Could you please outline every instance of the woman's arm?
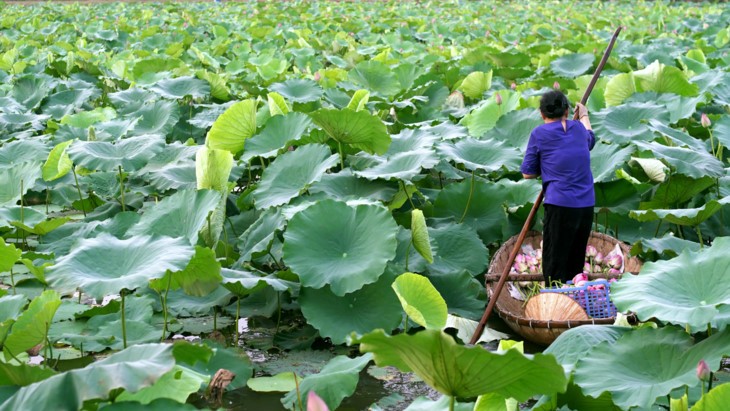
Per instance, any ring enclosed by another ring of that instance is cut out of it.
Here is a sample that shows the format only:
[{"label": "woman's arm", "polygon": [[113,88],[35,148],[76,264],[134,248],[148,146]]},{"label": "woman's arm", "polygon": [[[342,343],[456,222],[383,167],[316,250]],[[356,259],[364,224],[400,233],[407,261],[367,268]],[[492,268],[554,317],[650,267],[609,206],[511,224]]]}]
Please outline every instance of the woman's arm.
[{"label": "woman's arm", "polygon": [[578,113],[578,117],[580,122],[584,126],[588,133],[588,147],[591,151],[595,145],[595,135],[592,130],[587,108],[583,105],[581,103],[577,103],[575,109],[576,113]]}]

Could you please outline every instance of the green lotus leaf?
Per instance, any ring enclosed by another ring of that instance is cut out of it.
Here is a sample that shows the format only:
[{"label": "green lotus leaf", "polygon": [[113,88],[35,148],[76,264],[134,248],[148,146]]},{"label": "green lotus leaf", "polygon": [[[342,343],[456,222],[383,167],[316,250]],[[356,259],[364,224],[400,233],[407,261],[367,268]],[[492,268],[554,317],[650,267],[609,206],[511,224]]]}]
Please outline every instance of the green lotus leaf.
[{"label": "green lotus leaf", "polygon": [[284,260],[300,278],[303,287],[320,288],[329,283],[333,293],[340,296],[360,289],[363,285],[375,282],[383,273],[387,262],[395,256],[397,225],[385,208],[372,205],[364,205],[350,206],[339,201],[326,200],[317,203],[296,214],[289,220],[283,248]]},{"label": "green lotus leaf", "polygon": [[146,285],[149,280],[163,277],[166,270],[175,271],[183,270],[194,254],[194,250],[186,239],[180,238],[137,236],[122,240],[105,233],[96,237],[80,240],[69,254],[59,257],[54,265],[47,269],[46,277],[50,285],[62,294],[70,294],[79,288],[92,297],[100,299],[106,295],[119,293],[123,289],[132,290]]},{"label": "green lotus leaf", "polygon": [[5,272],[9,272],[13,267],[17,261],[21,258],[22,254],[22,250],[17,249],[13,243],[7,244],[3,238],[0,238],[0,273]]},{"label": "green lotus leaf", "polygon": [[663,160],[674,168],[675,168],[677,173],[697,179],[707,176],[714,177],[720,177],[724,175],[724,171],[721,164],[723,163],[706,151],[698,151],[687,148],[679,147],[671,147],[655,142],[647,142],[637,141],[633,143],[639,148],[651,152],[655,158]]},{"label": "green lotus leaf", "polygon": [[3,350],[6,360],[10,359],[12,355],[17,355],[28,349],[45,342],[49,324],[51,323],[57,308],[61,305],[60,295],[56,291],[50,290],[46,290],[39,296],[33,299],[28,307],[16,320],[11,329],[9,334],[3,343]]},{"label": "green lotus leaf", "polygon": [[730,329],[715,334],[699,343],[693,345],[693,339],[684,330],[669,326],[658,328],[645,327],[628,332],[614,342],[605,341],[597,345],[577,362],[575,370],[575,382],[587,396],[597,397],[605,392],[610,392],[614,403],[623,409],[635,407],[648,408],[660,397],[668,395],[673,389],[696,386],[699,382],[696,373],[697,364],[703,359],[709,364],[719,368],[720,361],[730,342]]},{"label": "green lotus leaf", "polygon": [[459,87],[460,90],[463,91],[465,96],[474,99],[480,99],[485,92],[491,88],[492,80],[492,69],[487,72],[477,71],[471,73],[464,79]]},{"label": "green lotus leaf", "polygon": [[696,195],[704,191],[716,183],[712,178],[706,177],[695,179],[678,174],[678,175],[671,176],[670,180],[658,185],[650,202],[642,202],[641,209],[664,209],[671,208],[680,204],[684,204],[690,200]]},{"label": "green lotus leaf", "polygon": [[584,326],[571,328],[561,334],[543,353],[554,355],[559,363],[571,371],[577,362],[582,358],[592,349],[600,343],[606,341],[612,343],[632,330],[628,327],[597,325],[586,325]]},{"label": "green lotus leaf", "polygon": [[[28,190],[34,186],[37,179],[41,178],[41,167],[39,162],[30,161],[17,164],[0,165],[0,206],[14,206],[28,191]],[[23,183],[21,192],[21,182]]]},{"label": "green lotus leaf", "polygon": [[634,219],[643,222],[661,220],[673,224],[695,227],[709,218],[718,211],[725,205],[730,203],[730,197],[725,197],[719,200],[710,200],[702,206],[697,208],[677,209],[634,210],[630,211],[629,216]]},{"label": "green lotus leaf", "polygon": [[404,310],[410,319],[416,323],[428,329],[440,329],[445,326],[448,312],[446,303],[439,293],[427,278],[418,274],[410,273],[404,273],[396,278],[392,286]]},{"label": "green lotus leaf", "polygon": [[672,128],[656,120],[649,120],[649,128],[653,131],[661,136],[667,141],[671,141],[673,145],[684,146],[697,150],[703,151],[707,150],[705,143],[703,141],[696,139],[688,134],[679,130]]},{"label": "green lotus leaf", "polygon": [[260,377],[252,378],[247,381],[247,386],[252,390],[256,392],[288,392],[296,389],[297,382],[294,373],[290,371],[288,372],[283,372],[270,377]]},{"label": "green lotus leaf", "polygon": [[675,67],[665,65],[655,60],[654,62],[642,70],[636,71],[633,74],[638,91],[654,91],[660,93],[672,93],[683,96],[693,96],[697,95],[699,91],[698,86],[689,82],[685,73]]},{"label": "green lotus leaf", "polygon": [[271,116],[273,117],[280,114],[284,115],[288,114],[291,110],[289,106],[284,98],[281,94],[275,92],[271,92],[267,94],[267,101],[269,108]]},{"label": "green lotus leaf", "polygon": [[135,402],[143,404],[149,404],[156,400],[163,398],[174,400],[178,404],[184,403],[190,395],[199,391],[202,384],[209,383],[210,377],[194,371],[186,367],[176,365],[173,369],[160,377],[154,384],[133,393],[128,391],[122,392],[119,396],[115,398],[115,403],[129,404],[129,402]]},{"label": "green lotus leaf", "polygon": [[0,150],[0,164],[9,164],[11,163],[18,164],[31,161],[39,161],[39,158],[46,157],[49,152],[48,146],[45,142],[41,142],[40,139],[28,139],[24,140],[17,140],[9,142],[4,142]]},{"label": "green lotus leaf", "polygon": [[252,195],[258,209],[264,209],[285,204],[314,182],[320,179],[326,170],[336,165],[338,161],[338,156],[332,154],[328,146],[316,144],[309,144],[279,156],[264,170],[261,179]]},{"label": "green lotus leaf", "polygon": [[308,394],[313,391],[326,403],[328,408],[334,410],[341,404],[342,400],[355,392],[359,379],[359,374],[373,357],[368,354],[351,359],[343,355],[338,356],[329,361],[318,374],[311,374],[300,381],[298,390],[292,390],[282,399],[282,403],[289,409],[295,409],[299,396],[305,409],[309,409],[307,404]]},{"label": "green lotus leaf", "polygon": [[131,132],[132,135],[136,135],[159,134],[165,136],[171,132],[178,121],[180,116],[179,109],[176,102],[168,101],[156,101],[142,105],[139,109],[128,115],[135,117],[140,117]]},{"label": "green lotus leaf", "polygon": [[[437,400],[433,400],[427,397],[421,396],[415,399],[404,411],[451,411],[451,399],[447,396],[442,396]],[[474,403],[469,403],[458,401],[456,401],[453,407],[453,411],[483,411],[480,409],[476,409]],[[499,409],[492,410],[491,408],[490,411],[502,411]],[[513,411],[512,409],[507,411]]]},{"label": "green lotus leaf", "polygon": [[370,180],[381,179],[394,179],[406,181],[410,181],[421,173],[421,169],[428,169],[434,167],[439,161],[433,149],[420,149],[407,152],[394,154],[385,158],[377,158],[374,163],[361,170],[352,171],[356,175]]},{"label": "green lotus leaf", "polygon": [[622,73],[612,77],[608,82],[605,89],[604,94],[607,106],[617,106],[621,104],[632,95],[637,92],[633,73]]},{"label": "green lotus leaf", "polygon": [[354,111],[359,111],[364,109],[369,99],[370,94],[368,90],[360,89],[355,92],[346,107]]},{"label": "green lotus leaf", "polygon": [[153,85],[150,89],[164,98],[177,100],[190,96],[195,99],[203,98],[211,94],[211,89],[208,82],[192,77],[187,76],[171,79],[162,80]]},{"label": "green lotus leaf", "polygon": [[114,143],[99,141],[79,141],[67,148],[67,152],[73,161],[90,170],[115,171],[120,165],[124,171],[134,171],[140,169],[152,158],[165,148],[165,139],[160,136],[139,136],[124,139]]},{"label": "green lotus leaf", "polygon": [[[646,158],[632,157],[628,164],[632,166],[637,166],[642,169],[651,182],[662,183],[666,181],[667,175],[670,171],[669,167],[667,166],[661,161],[654,158]],[[683,177],[686,179],[690,179],[680,174],[676,177]]]},{"label": "green lotus leaf", "polygon": [[368,198],[378,201],[389,201],[397,191],[392,185],[382,181],[373,181],[357,177],[353,175],[351,169],[346,169],[334,174],[325,174],[320,180],[312,185],[309,190],[312,194],[319,193],[323,193],[331,198],[345,201],[353,199]]},{"label": "green lotus leaf", "polygon": [[726,147],[730,147],[730,115],[723,115],[719,120],[715,121],[712,125],[712,130],[714,138],[715,138]]},{"label": "green lotus leaf", "polygon": [[195,371],[208,376],[212,378],[219,369],[226,369],[234,373],[236,377],[226,388],[227,391],[235,390],[246,386],[246,383],[253,373],[254,367],[250,359],[244,351],[234,348],[228,348],[214,343],[206,342],[206,345],[212,348],[213,352],[212,356],[207,362],[199,361],[194,364],[190,368]]},{"label": "green lotus leaf", "polygon": [[160,192],[164,192],[168,190],[180,190],[195,189],[197,185],[196,176],[196,171],[195,164],[179,164],[166,166],[155,170],[148,173],[149,182],[154,188]]},{"label": "green lotus leaf", "polygon": [[174,272],[168,271],[163,278],[151,280],[150,287],[160,292],[168,289],[175,289],[182,288],[185,293],[189,295],[201,297],[211,293],[218,288],[222,280],[221,273],[221,265],[216,259],[215,252],[208,248],[196,246],[194,255],[185,268],[181,271]]},{"label": "green lotus leaf", "polygon": [[0,362],[0,386],[26,386],[46,379],[56,374],[56,373],[53,369],[42,366],[38,366],[26,364],[15,365],[4,362]]},{"label": "green lotus leaf", "polygon": [[262,212],[257,220],[248,227],[240,236],[238,246],[241,256],[241,261],[249,261],[257,254],[262,253],[268,250],[274,238],[276,231],[283,229],[285,222],[284,218],[281,214],[280,210],[273,208]]},{"label": "green lotus leaf", "polygon": [[323,96],[323,89],[315,82],[308,79],[290,79],[280,83],[272,84],[269,88],[270,90],[278,93],[290,101],[297,103],[304,103],[317,101]]},{"label": "green lotus leaf", "polygon": [[45,181],[53,181],[66,175],[72,168],[74,164],[66,152],[66,148],[74,141],[70,140],[65,142],[64,142],[57,145],[52,149],[45,163],[42,168],[42,176]]},{"label": "green lotus leaf", "polygon": [[371,154],[384,154],[390,146],[391,139],[383,122],[377,117],[371,115],[365,111],[356,111],[346,108],[341,110],[329,109],[321,109],[309,114],[316,124],[324,130],[328,135],[339,143],[348,145]]},{"label": "green lotus leaf", "polygon": [[429,273],[441,275],[450,275],[463,269],[474,275],[481,274],[486,268],[488,261],[489,253],[477,234],[472,225],[462,224],[449,224],[434,228],[429,227],[429,236],[435,244],[436,252],[434,258],[434,262],[426,267]]},{"label": "green lotus leaf", "polygon": [[427,225],[422,211],[418,209],[414,209],[411,213],[411,223],[412,239],[413,245],[416,250],[428,263],[433,263],[433,255]]},{"label": "green lotus leaf", "polygon": [[246,271],[234,270],[224,268],[220,271],[223,278],[222,284],[225,288],[239,297],[245,297],[255,293],[268,287],[276,292],[282,292],[290,290],[298,290],[298,284],[290,281],[279,278],[277,274],[272,274],[264,276],[260,273],[254,273]]},{"label": "green lotus leaf", "polygon": [[712,246],[695,252],[686,249],[677,257],[670,260],[655,263],[647,262],[638,276],[629,276],[612,285],[611,290],[612,299],[619,310],[632,310],[641,319],[656,318],[663,321],[683,326],[688,325],[694,331],[706,329],[709,323],[714,327],[722,329],[730,322],[730,290],[716,286],[730,277],[730,268],[723,262],[729,258],[724,251],[730,243],[730,239],[725,237],[715,239]]},{"label": "green lotus leaf", "polygon": [[560,76],[571,78],[577,77],[587,72],[592,67],[595,60],[595,55],[586,53],[575,53],[562,56],[552,61],[550,65],[553,72]]},{"label": "green lotus leaf", "polygon": [[[210,329],[205,332],[211,332],[213,323],[212,314],[214,307],[228,305],[233,297],[230,291],[220,285],[216,290],[206,296],[200,297],[192,296],[185,293],[181,290],[173,290],[169,292],[167,300],[167,307],[170,314],[179,317],[200,317],[209,315],[207,324],[197,324],[198,327],[203,327],[207,325]],[[276,306],[276,298],[274,298],[274,309]]]},{"label": "green lotus leaf", "polygon": [[17,78],[12,88],[11,95],[13,99],[25,107],[26,110],[34,110],[40,103],[57,84],[58,80],[47,75],[28,74]]},{"label": "green lotus leaf", "polygon": [[597,143],[591,152],[591,168],[595,183],[615,181],[617,179],[616,170],[621,168],[630,159],[631,155],[635,150],[631,147],[620,148],[617,144],[607,144]]},{"label": "green lotus leaf", "polygon": [[[133,393],[150,385],[174,367],[171,344],[146,344],[136,345],[82,368],[59,374],[37,383],[22,388],[0,405],[0,410],[5,411],[20,409],[44,409],[50,404],[59,409],[72,410],[81,409],[85,401],[108,398],[112,391],[121,388]],[[96,381],[90,385],[88,381]],[[71,391],[75,395],[68,395]]]},{"label": "green lotus leaf", "polygon": [[645,252],[651,250],[661,255],[665,259],[677,257],[679,253],[685,250],[696,252],[700,250],[700,246],[697,242],[686,240],[676,237],[671,233],[667,233],[666,235],[660,238],[642,239],[633,245],[632,250],[632,254],[636,255],[640,255]]},{"label": "green lotus leaf", "polygon": [[233,155],[229,152],[225,150],[214,149],[206,147],[201,147],[196,154],[196,177],[198,190],[207,189],[217,190],[219,194],[219,202],[215,209],[209,218],[208,224],[203,225],[202,237],[208,246],[212,247],[217,243],[223,229],[223,225],[225,220],[226,203],[229,190],[228,185],[228,181],[233,165]]},{"label": "green lotus leaf", "polygon": [[85,129],[97,123],[114,119],[117,115],[116,111],[110,107],[106,107],[102,108],[100,107],[90,111],[83,111],[79,113],[65,116],[61,119],[60,124],[62,124]]},{"label": "green lotus leaf", "polygon": [[400,91],[401,87],[399,82],[393,71],[384,64],[380,62],[372,60],[359,63],[352,69],[348,73],[348,79],[353,83],[362,88],[373,92],[374,95],[385,97],[390,97],[395,95]]},{"label": "green lotus leaf", "polygon": [[[454,328],[457,332],[457,336],[461,341],[468,342],[476,331],[479,322],[477,321],[449,314],[446,321],[445,328]],[[484,327],[482,334],[477,341],[479,343],[483,342],[487,343],[498,340],[509,340],[510,335],[497,331],[488,327]]]},{"label": "green lotus leaf", "polygon": [[477,320],[482,316],[486,302],[486,293],[482,282],[476,279],[474,275],[463,269],[458,270],[453,270],[447,275],[442,275],[438,273],[428,275],[431,282],[445,300],[448,308],[449,313],[465,318]]},{"label": "green lotus leaf", "polygon": [[441,330],[424,330],[411,335],[407,334],[388,336],[381,329],[352,340],[354,344],[359,342],[361,352],[373,352],[373,358],[377,366],[394,366],[404,372],[413,372],[435,389],[445,395],[460,398],[470,398],[489,393],[496,393],[507,398],[515,398],[519,401],[523,401],[537,394],[551,394],[564,390],[567,384],[563,369],[552,356],[540,354],[528,357],[515,350],[509,350],[497,353],[488,351],[480,346],[468,347],[456,343],[452,337]]},{"label": "green lotus leaf", "polygon": [[390,272],[386,272],[374,283],[368,284],[353,292],[340,296],[333,293],[330,287],[315,289],[304,287],[300,288],[299,302],[302,313],[310,324],[318,330],[321,336],[330,338],[334,344],[341,344],[345,342],[348,335],[353,332],[360,334],[380,328],[391,330],[397,327],[402,320],[402,314],[397,297],[390,288],[395,276]]},{"label": "green lotus leaf", "polygon": [[129,229],[126,234],[127,236],[148,235],[158,235],[176,238],[181,237],[187,239],[192,246],[198,242],[198,233],[206,224],[208,215],[216,208],[220,200],[220,193],[213,190],[181,190],[152,206],[144,208],[140,221]]},{"label": "green lotus leaf", "polygon": [[[489,131],[494,128],[500,118],[506,114],[518,108],[521,96],[521,93],[508,90],[500,90],[493,95],[479,106],[463,117],[459,124],[467,127],[469,134],[474,137],[479,138]],[[502,104],[497,104],[496,95],[499,94],[502,101]]]},{"label": "green lotus leaf", "polygon": [[522,161],[522,156],[520,152],[504,143],[489,139],[485,140],[479,140],[472,138],[465,138],[456,142],[443,142],[437,147],[440,154],[449,160],[463,165],[469,170],[482,170],[488,172],[492,172],[500,170],[518,170]]},{"label": "green lotus leaf", "polygon": [[10,225],[18,228],[28,233],[43,236],[58,228],[66,223],[72,219],[69,217],[62,217],[60,218],[55,218],[43,221],[32,226],[28,225],[15,221],[10,222]]},{"label": "green lotus leaf", "polygon": [[486,58],[492,62],[496,65],[500,67],[509,67],[513,68],[526,66],[530,64],[530,58],[527,54],[518,52],[491,52],[486,54]]},{"label": "green lotus leaf", "polygon": [[0,299],[0,342],[4,341],[7,333],[17,318],[21,313],[27,302],[27,297],[19,294],[20,295],[3,295]]},{"label": "green lotus leaf", "polygon": [[638,140],[651,140],[655,137],[646,123],[646,120],[653,119],[658,119],[664,122],[668,122],[668,114],[665,107],[659,105],[648,103],[630,103],[598,114],[597,117],[602,120],[596,128],[596,135],[602,139],[619,145],[623,145]]},{"label": "green lotus leaf", "polygon": [[256,132],[256,100],[249,99],[234,104],[227,109],[213,124],[206,138],[206,145],[208,148],[225,150],[229,151],[234,155],[243,150],[246,139],[250,138]]},{"label": "green lotus leaf", "polygon": [[714,388],[710,391],[702,396],[700,400],[691,408],[691,411],[713,411],[722,410],[730,401],[730,384],[725,383]]},{"label": "green lotus leaf", "polygon": [[659,104],[665,107],[669,114],[669,123],[676,123],[680,120],[692,117],[696,113],[697,105],[706,103],[707,97],[703,95],[695,97],[689,97],[668,93],[645,92],[636,94],[627,100],[627,102],[643,102]]},{"label": "green lotus leaf", "polygon": [[276,156],[279,151],[291,145],[302,138],[312,125],[310,117],[305,114],[296,112],[279,115],[273,117],[267,121],[263,130],[254,136],[246,140],[245,148],[241,156],[241,161],[246,162],[255,157],[262,157],[267,158]]},{"label": "green lotus leaf", "polygon": [[434,203],[434,217],[452,217],[458,222],[462,222],[466,225],[475,229],[486,244],[501,238],[502,225],[504,222],[506,213],[503,204],[507,195],[502,188],[495,184],[476,179],[473,185],[468,179],[458,183],[452,183],[439,192]]},{"label": "green lotus leaf", "polygon": [[538,110],[534,109],[523,109],[521,110],[515,110],[505,114],[499,118],[494,128],[490,130],[488,137],[497,141],[501,141],[518,148],[522,150],[527,146],[530,134],[534,128],[543,123]]}]

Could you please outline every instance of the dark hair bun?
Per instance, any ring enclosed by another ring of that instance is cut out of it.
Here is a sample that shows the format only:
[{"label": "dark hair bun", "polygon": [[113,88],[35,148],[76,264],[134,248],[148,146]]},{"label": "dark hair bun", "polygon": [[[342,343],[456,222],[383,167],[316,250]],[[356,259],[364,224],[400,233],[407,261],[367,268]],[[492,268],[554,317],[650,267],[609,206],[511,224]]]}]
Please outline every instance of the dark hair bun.
[{"label": "dark hair bun", "polygon": [[567,97],[561,92],[557,90],[552,90],[542,95],[540,102],[540,110],[542,114],[551,119],[560,118],[565,114],[565,112],[569,107],[569,103]]}]

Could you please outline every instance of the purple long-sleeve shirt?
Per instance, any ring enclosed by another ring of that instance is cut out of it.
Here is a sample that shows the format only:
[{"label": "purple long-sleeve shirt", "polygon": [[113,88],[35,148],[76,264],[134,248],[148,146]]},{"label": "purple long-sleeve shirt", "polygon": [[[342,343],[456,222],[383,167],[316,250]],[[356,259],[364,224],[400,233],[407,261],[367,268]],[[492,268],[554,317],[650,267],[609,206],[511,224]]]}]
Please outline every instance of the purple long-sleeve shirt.
[{"label": "purple long-sleeve shirt", "polygon": [[592,130],[587,130],[580,121],[566,120],[567,130],[563,129],[561,121],[552,122],[540,125],[532,131],[521,168],[522,174],[533,175],[541,175],[544,189],[544,203],[566,207],[589,207],[595,205],[595,198],[593,177],[590,167],[590,150],[595,146],[595,136]]}]

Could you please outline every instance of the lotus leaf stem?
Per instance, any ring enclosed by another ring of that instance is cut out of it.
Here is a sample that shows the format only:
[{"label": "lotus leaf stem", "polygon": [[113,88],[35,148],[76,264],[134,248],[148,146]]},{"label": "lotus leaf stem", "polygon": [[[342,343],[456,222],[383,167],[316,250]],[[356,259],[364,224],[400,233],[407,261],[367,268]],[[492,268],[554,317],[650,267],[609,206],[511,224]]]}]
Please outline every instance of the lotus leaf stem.
[{"label": "lotus leaf stem", "polygon": [[12,266],[10,270],[10,275],[11,283],[13,290],[13,294],[15,295],[17,294],[14,279],[14,274]]},{"label": "lotus leaf stem", "polygon": [[663,222],[663,219],[659,219],[659,221],[657,227],[655,231],[654,236],[657,237],[661,226]]},{"label": "lotus leaf stem", "polygon": [[700,248],[702,249],[703,247],[703,240],[700,228],[698,224],[695,228],[699,239]]},{"label": "lotus leaf stem", "polygon": [[241,297],[237,296],[236,301],[236,318],[234,328],[234,336],[237,347],[239,344],[239,331],[240,309],[240,298]]},{"label": "lotus leaf stem", "polygon": [[296,392],[297,396],[297,400],[299,407],[300,411],[304,411],[303,403],[302,402],[300,389],[298,379],[296,373],[296,372],[293,373],[294,379]]},{"label": "lotus leaf stem", "polygon": [[85,207],[83,201],[83,196],[82,196],[78,181],[77,174],[75,170],[75,167],[71,167],[74,177],[75,183],[79,197],[80,204],[82,212],[85,218],[87,216],[85,211]]},{"label": "lotus leaf stem", "polygon": [[449,411],[454,411],[455,407],[455,398],[454,396],[450,396],[450,398]]},{"label": "lotus leaf stem", "polygon": [[213,331],[217,331],[217,315],[218,311],[217,306],[213,309],[214,313],[213,322],[214,322]]},{"label": "lotus leaf stem", "polygon": [[172,275],[170,272],[168,275],[168,280],[164,295],[161,295],[162,306],[163,312],[163,332],[161,340],[163,342],[167,335],[168,325],[168,313],[167,300],[169,291],[171,287]]},{"label": "lotus leaf stem", "polygon": [[717,157],[717,153],[714,146],[714,142],[712,130],[708,128],[708,130],[710,137],[711,151],[713,156],[716,157]]},{"label": "lotus leaf stem", "polygon": [[344,160],[344,153],[342,145],[342,143],[338,141],[338,148],[340,156],[340,162],[341,170],[343,170],[345,169]]},{"label": "lotus leaf stem", "polygon": [[411,240],[408,244],[405,257],[405,270],[408,271],[410,270],[408,268],[409,264],[409,260],[410,248],[412,244],[413,240]]},{"label": "lotus leaf stem", "polygon": [[125,289],[122,289],[120,293],[121,299],[121,321],[123,341],[123,348],[126,349],[127,347],[126,325],[125,304]]},{"label": "lotus leaf stem", "polygon": [[124,194],[125,190],[124,183],[124,179],[121,164],[118,168],[120,180],[121,204],[123,213],[125,210],[126,212],[125,199]]},{"label": "lotus leaf stem", "polygon": [[470,207],[470,205],[472,198],[475,186],[475,170],[472,170],[471,177],[471,181],[469,194],[465,208],[463,213],[458,223],[461,224],[464,220]]},{"label": "lotus leaf stem", "polygon": [[274,335],[278,335],[279,330],[280,326],[282,309],[281,308],[281,292],[277,292],[277,322]]},{"label": "lotus leaf stem", "polygon": [[404,181],[400,180],[399,181],[402,186],[404,193],[410,204],[412,209],[416,209],[416,208],[411,198],[411,196],[408,192],[407,188]]}]

